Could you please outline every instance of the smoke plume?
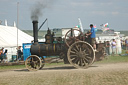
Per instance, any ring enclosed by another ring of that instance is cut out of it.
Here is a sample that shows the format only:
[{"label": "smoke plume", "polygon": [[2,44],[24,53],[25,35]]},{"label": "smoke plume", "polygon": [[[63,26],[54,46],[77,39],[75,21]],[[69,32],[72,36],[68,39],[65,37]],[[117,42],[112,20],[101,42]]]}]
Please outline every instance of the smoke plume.
[{"label": "smoke plume", "polygon": [[52,4],[51,2],[53,2],[53,0],[52,1],[48,0],[38,0],[38,2],[37,0],[35,4],[31,9],[31,20],[33,21],[34,20],[38,20],[39,18],[39,17],[43,16],[44,11],[45,9],[50,7]]}]

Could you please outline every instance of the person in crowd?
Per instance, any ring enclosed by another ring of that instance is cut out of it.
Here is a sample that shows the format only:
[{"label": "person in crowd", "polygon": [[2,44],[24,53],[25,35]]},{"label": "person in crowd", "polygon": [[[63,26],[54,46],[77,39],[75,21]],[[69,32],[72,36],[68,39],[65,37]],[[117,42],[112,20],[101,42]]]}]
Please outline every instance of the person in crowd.
[{"label": "person in crowd", "polygon": [[110,49],[109,51],[110,47],[110,42],[108,40],[106,43],[106,52],[109,56],[110,54]]},{"label": "person in crowd", "polygon": [[126,49],[127,51],[128,49],[128,37],[125,41]]},{"label": "person in crowd", "polygon": [[7,48],[4,53],[4,57],[3,58],[4,62],[7,62],[7,50],[8,52]]},{"label": "person in crowd", "polygon": [[121,47],[123,50],[123,41],[124,40],[120,39],[121,43]]},{"label": "person in crowd", "polygon": [[89,34],[85,34],[88,36],[91,35],[91,43],[94,49],[94,51],[98,51],[96,49],[96,42],[95,37],[96,39],[95,30],[93,26],[93,24],[90,24],[90,26],[91,30]]},{"label": "person in crowd", "polygon": [[103,42],[99,41],[99,45],[100,44]]},{"label": "person in crowd", "polygon": [[2,54],[2,50],[0,50],[0,59],[1,61],[0,62],[4,61],[3,60]]},{"label": "person in crowd", "polygon": [[112,54],[116,54],[116,42],[114,38],[111,44],[112,46]]},{"label": "person in crowd", "polygon": [[4,53],[4,48],[2,46],[2,49],[0,49],[0,57],[2,63],[3,61],[4,54],[3,51]]},{"label": "person in crowd", "polygon": [[122,44],[122,49],[124,49],[125,51],[126,46],[125,45],[125,41],[123,39]]},{"label": "person in crowd", "polygon": [[22,58],[23,52],[21,50],[21,46],[18,47],[18,53],[17,51],[18,55],[18,60],[21,60]]}]

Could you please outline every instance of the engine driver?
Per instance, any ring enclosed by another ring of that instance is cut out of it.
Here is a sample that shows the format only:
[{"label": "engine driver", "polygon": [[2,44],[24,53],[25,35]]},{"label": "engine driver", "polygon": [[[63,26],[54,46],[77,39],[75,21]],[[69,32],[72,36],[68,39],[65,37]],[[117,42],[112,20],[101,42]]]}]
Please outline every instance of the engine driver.
[{"label": "engine driver", "polygon": [[93,24],[90,24],[91,31],[89,31],[91,32],[86,34],[88,37],[90,34],[91,38],[91,44],[93,47],[95,52],[96,50],[97,52],[96,48],[96,42],[95,38],[96,38],[94,26],[93,28]]}]

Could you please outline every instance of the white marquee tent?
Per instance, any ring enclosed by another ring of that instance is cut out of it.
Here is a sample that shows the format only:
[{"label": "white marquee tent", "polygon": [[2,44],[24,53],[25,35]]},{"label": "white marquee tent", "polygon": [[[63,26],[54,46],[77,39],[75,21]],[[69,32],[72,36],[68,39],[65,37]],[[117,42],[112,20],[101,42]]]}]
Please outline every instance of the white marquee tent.
[{"label": "white marquee tent", "polygon": [[[16,47],[17,45],[17,28],[16,27],[4,26],[0,25],[0,47]],[[22,43],[31,43],[31,42],[33,39],[33,37],[25,33],[18,29],[18,46],[22,46]]]},{"label": "white marquee tent", "polygon": [[23,43],[31,43],[31,42],[33,39],[33,37],[25,33],[18,29],[17,28],[14,24],[14,27],[10,26],[6,26],[8,25],[6,23],[4,27],[4,25],[0,25],[0,48],[4,47],[4,48],[8,50],[8,56],[7,54],[8,60],[9,61],[11,59],[12,55],[16,55],[17,49],[16,51],[17,45],[17,33],[18,35],[18,46],[22,46]]}]

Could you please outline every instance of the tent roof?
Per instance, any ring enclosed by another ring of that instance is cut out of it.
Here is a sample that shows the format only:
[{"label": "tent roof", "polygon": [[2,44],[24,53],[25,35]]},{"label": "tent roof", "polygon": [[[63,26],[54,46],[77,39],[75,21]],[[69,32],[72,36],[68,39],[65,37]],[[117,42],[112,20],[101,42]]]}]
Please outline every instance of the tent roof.
[{"label": "tent roof", "polygon": [[18,35],[18,46],[22,46],[22,43],[31,43],[31,42],[33,39],[33,37],[25,33],[18,29],[18,33],[17,31],[17,27],[6,26],[0,25],[0,47],[16,47],[17,45],[17,33]]}]

